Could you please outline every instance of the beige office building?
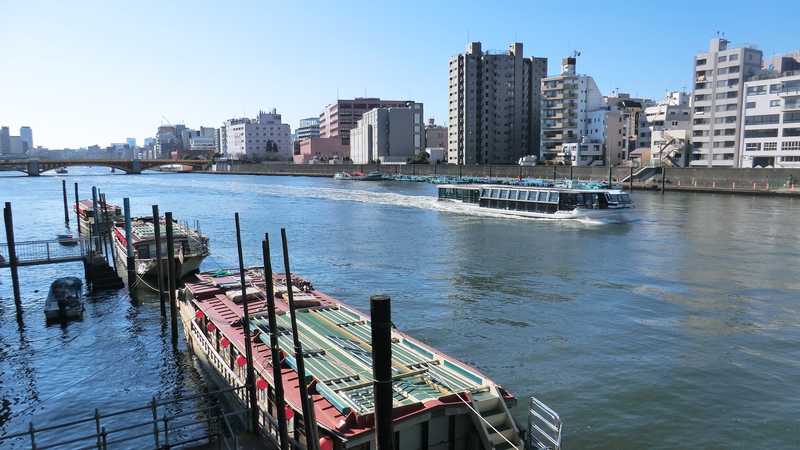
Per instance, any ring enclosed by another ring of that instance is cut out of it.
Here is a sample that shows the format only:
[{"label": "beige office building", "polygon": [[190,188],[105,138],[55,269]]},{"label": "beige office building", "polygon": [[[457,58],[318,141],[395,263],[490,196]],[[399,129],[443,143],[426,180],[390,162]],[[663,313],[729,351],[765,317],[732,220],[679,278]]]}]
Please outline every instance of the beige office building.
[{"label": "beige office building", "polygon": [[466,51],[451,58],[449,62],[448,163],[453,164],[515,163],[520,157],[527,155],[538,155],[539,141],[539,112],[540,82],[547,72],[547,58],[523,57],[523,44],[517,43],[511,44],[505,54],[483,51],[479,42],[472,42],[467,47]]}]

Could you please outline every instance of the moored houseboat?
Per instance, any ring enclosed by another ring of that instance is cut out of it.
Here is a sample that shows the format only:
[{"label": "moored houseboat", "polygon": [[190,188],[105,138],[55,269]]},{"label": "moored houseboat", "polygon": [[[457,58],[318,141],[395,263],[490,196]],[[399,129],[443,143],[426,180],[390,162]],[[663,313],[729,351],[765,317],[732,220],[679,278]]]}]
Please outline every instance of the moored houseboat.
[{"label": "moored houseboat", "polygon": [[560,185],[542,186],[502,185],[487,184],[443,185],[438,186],[438,200],[459,202],[470,207],[485,209],[510,216],[537,218],[566,219],[578,219],[608,223],[624,223],[631,220],[629,213],[633,206],[630,195],[620,189],[594,184],[565,183]]},{"label": "moored houseboat", "polygon": [[[374,449],[375,433],[371,333],[370,317],[315,289],[308,281],[295,277],[288,284],[285,276],[275,275],[274,280],[280,369],[289,428],[294,439],[304,444],[306,432],[303,418],[287,293],[292,288],[299,337],[302,343],[305,368],[321,449]],[[391,332],[392,409],[395,449],[457,450],[526,448],[520,430],[509,410],[517,401],[510,393],[477,370],[393,328]],[[246,384],[247,361],[243,320],[243,301],[248,304],[257,403],[265,440],[273,435],[276,405],[268,321],[264,272],[259,268],[245,270],[246,288],[243,296],[238,271],[200,273],[187,282],[180,296],[179,309],[187,341],[210,380],[219,387],[238,387]],[[536,440],[535,448],[557,448],[560,443],[560,425],[551,424],[554,445],[546,445],[543,440]],[[239,391],[236,400],[246,407],[245,394]]]},{"label": "moored houseboat", "polygon": [[[88,236],[90,232],[95,233],[99,230],[108,230],[114,222],[122,219],[122,211],[120,207],[116,205],[102,201],[98,199],[96,203],[98,211],[95,213],[94,208],[95,202],[91,199],[85,199],[76,203],[75,208],[77,213],[79,233]],[[98,228],[93,228],[96,223]]]},{"label": "moored houseboat", "polygon": [[[208,238],[197,229],[173,220],[173,233],[176,274],[179,279],[198,270],[202,262],[209,254]],[[157,277],[158,263],[156,255],[155,229],[152,216],[131,218],[131,231],[136,275],[143,277]],[[113,230],[113,238],[118,266],[127,268],[127,244],[124,220],[115,222]],[[162,269],[166,275],[167,250],[166,227],[165,219],[160,217],[160,228]]]}]

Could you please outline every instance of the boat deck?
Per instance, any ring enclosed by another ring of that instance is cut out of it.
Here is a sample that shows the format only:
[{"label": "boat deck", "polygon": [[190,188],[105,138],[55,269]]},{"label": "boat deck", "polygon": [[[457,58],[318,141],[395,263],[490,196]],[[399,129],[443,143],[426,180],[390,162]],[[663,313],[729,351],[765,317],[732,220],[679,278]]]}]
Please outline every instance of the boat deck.
[{"label": "boat deck", "polygon": [[[305,291],[294,287],[294,298],[297,310],[298,329],[301,335],[306,372],[316,380],[315,389],[320,395],[314,397],[319,422],[346,433],[359,432],[353,421],[341,422],[344,417],[367,417],[373,412],[371,336],[371,324],[367,316],[316,290]],[[477,371],[423,344],[396,330],[392,330],[392,364],[395,417],[442,405],[461,402],[454,394],[486,391],[493,383]],[[243,314],[240,299],[241,289],[237,273],[199,273],[195,280],[187,283],[187,291],[195,306],[242,352],[244,348],[242,328],[239,321]],[[254,340],[255,366],[260,375],[272,383],[269,345],[269,330],[266,307],[265,284],[260,270],[248,270],[247,278],[251,328],[257,336]],[[296,366],[290,318],[287,301],[285,277],[275,276],[275,287],[279,346],[284,356],[284,380],[288,402],[299,409]],[[295,279],[295,285],[303,285],[301,280]]]}]

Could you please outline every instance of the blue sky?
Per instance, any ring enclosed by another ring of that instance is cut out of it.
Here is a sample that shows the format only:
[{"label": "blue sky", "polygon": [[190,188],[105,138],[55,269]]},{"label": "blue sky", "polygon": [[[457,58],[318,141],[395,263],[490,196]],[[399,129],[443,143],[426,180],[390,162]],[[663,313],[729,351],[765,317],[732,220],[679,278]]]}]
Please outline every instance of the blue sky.
[{"label": "blue sky", "polygon": [[720,30],[735,43],[755,43],[768,55],[800,48],[795,1],[659,2],[601,1],[583,2],[461,2],[423,1],[225,2],[51,2],[0,0],[0,124],[11,126],[13,135],[21,125],[33,126],[35,144],[55,148],[100,145],[153,135],[161,122],[184,123],[191,127],[217,126],[225,119],[276,107],[294,130],[300,118],[318,115],[324,105],[340,97],[368,96],[423,101],[427,116],[446,123],[448,57],[462,51],[469,39],[482,41],[484,48],[503,50],[512,41],[523,41],[526,56],[547,56],[550,74],[556,74],[561,57],[579,49],[578,71],[592,75],[605,94],[614,89],[659,99],[667,89],[690,88],[692,57]]}]

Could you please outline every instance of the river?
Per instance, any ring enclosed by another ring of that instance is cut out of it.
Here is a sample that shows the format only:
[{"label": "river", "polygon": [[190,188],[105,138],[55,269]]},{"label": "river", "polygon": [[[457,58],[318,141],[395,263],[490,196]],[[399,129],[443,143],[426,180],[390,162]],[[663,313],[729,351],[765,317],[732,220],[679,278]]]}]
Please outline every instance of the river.
[{"label": "river", "polygon": [[[625,225],[599,225],[466,214],[460,207],[435,201],[435,187],[416,183],[339,181],[321,178],[185,174],[108,175],[105,170],[71,169],[66,182],[79,182],[84,199],[95,184],[116,204],[129,195],[134,215],[147,215],[155,202],[181,220],[197,221],[210,238],[212,254],[203,269],[236,266],[233,212],[241,213],[247,264],[260,264],[260,237],[266,232],[277,239],[280,227],[287,228],[293,268],[323,291],[368,312],[368,295],[386,292],[393,300],[393,320],[400,329],[480,369],[520,398],[515,414],[524,423],[526,398],[533,394],[559,412],[565,424],[565,446],[572,449],[751,448],[791,449],[800,447],[800,264],[800,199],[706,194],[634,192],[636,221]],[[79,263],[21,269],[24,327],[16,323],[8,269],[0,271],[0,435],[26,429],[30,420],[39,424],[144,404],[152,397],[181,398],[201,391],[205,383],[184,346],[173,352],[160,320],[157,300],[149,294],[140,305],[131,303],[124,291],[88,297],[85,320],[62,326],[45,326],[42,309],[50,281],[57,276],[83,276]],[[16,241],[51,238],[62,229],[61,176],[1,177],[0,200],[13,202]],[[274,265],[281,267],[277,240],[272,244]]]}]

